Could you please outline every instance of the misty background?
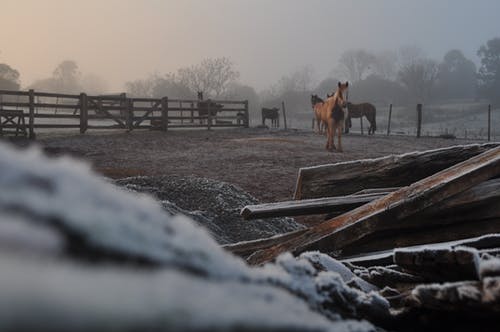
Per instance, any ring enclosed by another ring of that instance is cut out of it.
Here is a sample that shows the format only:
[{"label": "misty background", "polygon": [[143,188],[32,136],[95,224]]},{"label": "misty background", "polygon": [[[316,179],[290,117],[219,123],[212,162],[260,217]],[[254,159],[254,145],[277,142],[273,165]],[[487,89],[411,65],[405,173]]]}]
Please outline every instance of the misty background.
[{"label": "misty background", "polygon": [[427,121],[453,111],[455,117],[484,112],[486,103],[498,104],[500,87],[500,2],[491,0],[467,1],[439,0],[435,1],[367,0],[342,1],[312,0],[308,1],[288,0],[192,0],[174,1],[146,0],[69,1],[59,0],[1,0],[0,23],[0,89],[32,89],[52,92],[101,94],[125,92],[130,95],[145,97],[196,98],[197,91],[203,91],[206,98],[249,99],[253,120],[258,122],[260,106],[280,106],[284,100],[292,126],[303,127],[310,122],[310,94],[316,93],[323,97],[332,92],[339,80],[351,82],[349,98],[354,102],[373,102],[384,116],[389,104],[394,104],[396,118],[404,122],[405,115],[412,116],[415,103],[430,104],[434,111],[426,113]]}]

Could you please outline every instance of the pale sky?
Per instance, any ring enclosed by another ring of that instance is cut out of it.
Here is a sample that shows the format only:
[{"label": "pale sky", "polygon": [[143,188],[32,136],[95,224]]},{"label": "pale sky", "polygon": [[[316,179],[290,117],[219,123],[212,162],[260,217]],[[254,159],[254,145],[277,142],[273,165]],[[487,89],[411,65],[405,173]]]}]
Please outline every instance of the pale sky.
[{"label": "pale sky", "polygon": [[477,62],[476,50],[489,39],[500,36],[500,0],[494,0],[285,0],[14,0],[0,0],[0,63],[7,63],[20,72],[23,87],[38,79],[49,77],[57,64],[66,59],[76,60],[82,74],[97,74],[108,82],[111,91],[123,90],[123,82],[145,77],[154,72],[165,73],[200,62],[203,58],[225,56],[230,58],[241,75],[239,80],[260,90],[270,86],[282,77],[305,65],[313,67],[317,80],[323,79],[336,66],[339,55],[347,49],[362,48],[372,51],[396,50],[402,45],[415,45],[424,49],[427,55],[440,60],[446,51],[455,48],[462,50],[466,56]]}]

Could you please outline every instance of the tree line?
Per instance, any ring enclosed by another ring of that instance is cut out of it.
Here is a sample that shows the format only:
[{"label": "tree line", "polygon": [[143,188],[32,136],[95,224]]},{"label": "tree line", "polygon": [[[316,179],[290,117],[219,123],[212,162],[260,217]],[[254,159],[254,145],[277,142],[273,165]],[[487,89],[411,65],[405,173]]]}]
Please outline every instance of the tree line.
[{"label": "tree line", "polygon": [[[479,68],[459,50],[449,50],[439,62],[426,56],[422,50],[416,47],[403,47],[397,51],[389,51],[376,53],[361,49],[348,50],[341,55],[337,64],[327,77],[316,84],[313,68],[306,66],[282,78],[269,88],[258,93],[250,86],[243,84],[238,80],[240,75],[231,60],[225,57],[206,59],[197,64],[164,74],[153,74],[148,77],[131,81],[125,83],[126,92],[131,95],[141,97],[154,97],[171,96],[177,98],[195,98],[198,91],[203,91],[205,96],[209,98],[247,99],[254,108],[263,105],[277,105],[284,99],[291,107],[290,112],[308,109],[309,94],[314,93],[324,96],[332,91],[338,81],[348,80],[352,85],[350,99],[377,103],[408,104],[457,99],[474,99],[483,98],[494,104],[500,102],[500,38],[494,38],[481,46],[477,52],[480,62]],[[51,77],[35,81],[25,88],[64,93],[78,93],[82,91],[92,94],[106,93],[106,83],[96,75],[82,75],[75,61],[67,60],[60,63],[54,70]],[[20,72],[4,63],[0,63],[0,89],[13,90],[20,90]]]}]

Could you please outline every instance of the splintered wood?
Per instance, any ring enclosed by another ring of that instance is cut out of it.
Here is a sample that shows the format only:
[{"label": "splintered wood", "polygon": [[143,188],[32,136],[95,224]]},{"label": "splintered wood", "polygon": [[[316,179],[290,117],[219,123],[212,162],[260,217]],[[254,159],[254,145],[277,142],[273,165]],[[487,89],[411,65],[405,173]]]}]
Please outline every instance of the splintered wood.
[{"label": "splintered wood", "polygon": [[[280,254],[289,251],[296,253],[308,250],[318,250],[328,253],[333,253],[381,230],[394,228],[396,220],[403,228],[405,222],[418,226],[418,219],[411,219],[421,211],[438,213],[440,204],[448,209],[456,207],[460,202],[475,201],[478,196],[492,197],[498,202],[498,196],[491,196],[491,191],[484,188],[472,190],[461,196],[455,196],[500,174],[500,147],[483,145],[468,149],[463,147],[455,151],[469,151],[487,150],[482,153],[400,189],[377,198],[348,212],[306,229],[264,240],[252,241],[225,247],[231,251],[247,257],[248,262],[252,264],[261,264],[272,260]],[[488,217],[498,218],[498,212],[484,210]],[[498,193],[498,183],[489,183],[487,188],[493,188],[494,192]]]},{"label": "splintered wood", "polygon": [[419,152],[413,152],[400,155],[392,155],[374,159],[352,161],[304,168],[300,169],[298,174],[294,199],[309,199],[345,195],[354,193],[367,188],[394,187],[406,186],[477,155],[490,149],[499,146],[499,143],[488,143],[453,147]]}]

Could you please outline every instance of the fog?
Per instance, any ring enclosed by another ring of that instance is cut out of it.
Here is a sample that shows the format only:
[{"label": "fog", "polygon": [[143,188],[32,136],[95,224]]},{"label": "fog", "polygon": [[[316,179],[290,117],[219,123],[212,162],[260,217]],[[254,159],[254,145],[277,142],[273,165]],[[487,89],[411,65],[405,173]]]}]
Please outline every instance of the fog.
[{"label": "fog", "polygon": [[449,49],[460,49],[466,57],[478,63],[476,53],[479,47],[500,32],[500,22],[497,18],[500,8],[500,2],[493,0],[470,1],[440,0],[407,1],[393,0],[322,1],[276,0],[182,0],[177,1],[143,0],[83,0],[1,0],[0,23],[0,63],[6,63],[20,72],[21,87],[26,87],[36,80],[50,76],[57,64],[66,59],[74,60],[82,73],[99,76],[107,82],[108,90],[123,91],[125,82],[141,78],[153,73],[167,73],[197,63],[206,58],[229,57],[240,74],[239,80],[260,90],[268,88],[282,77],[304,66],[312,68],[314,79],[319,82],[332,72],[342,52],[356,47],[375,52],[396,50],[405,45],[414,45],[423,49],[427,56],[440,60]]}]

